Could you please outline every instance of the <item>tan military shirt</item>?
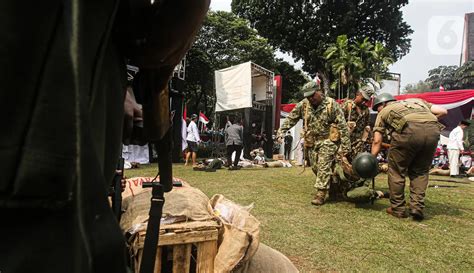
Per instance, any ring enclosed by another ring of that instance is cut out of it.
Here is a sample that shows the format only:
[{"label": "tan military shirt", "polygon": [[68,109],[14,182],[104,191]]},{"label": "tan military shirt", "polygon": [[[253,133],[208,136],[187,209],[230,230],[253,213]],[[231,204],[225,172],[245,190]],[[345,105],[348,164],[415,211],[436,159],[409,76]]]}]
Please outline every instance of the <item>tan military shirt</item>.
[{"label": "tan military shirt", "polygon": [[388,128],[389,131],[393,131],[395,123],[399,122],[400,119],[403,118],[408,122],[437,122],[436,116],[432,113],[430,109],[432,104],[420,99],[407,99],[407,100],[391,102],[382,109],[378,114],[375,123],[373,131],[376,132],[376,131],[384,134]]}]

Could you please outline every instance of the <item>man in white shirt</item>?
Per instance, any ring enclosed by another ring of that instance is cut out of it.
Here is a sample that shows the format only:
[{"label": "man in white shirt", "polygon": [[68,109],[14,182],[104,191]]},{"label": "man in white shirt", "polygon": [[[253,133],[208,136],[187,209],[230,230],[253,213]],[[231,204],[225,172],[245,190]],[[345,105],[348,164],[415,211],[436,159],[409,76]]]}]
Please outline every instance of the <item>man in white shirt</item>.
[{"label": "man in white shirt", "polygon": [[448,151],[448,157],[449,161],[450,173],[451,177],[455,177],[459,175],[459,159],[460,151],[464,151],[463,140],[463,129],[469,126],[470,122],[463,120],[459,124],[455,129],[453,129],[449,135],[449,139],[447,147]]},{"label": "man in white shirt", "polygon": [[188,150],[186,156],[185,166],[187,166],[189,161],[189,159],[192,154],[192,165],[196,167],[196,160],[198,147],[198,143],[201,141],[200,138],[198,129],[196,123],[197,119],[197,115],[193,114],[191,117],[191,121],[188,126],[187,129],[187,138],[186,138],[188,145]]}]

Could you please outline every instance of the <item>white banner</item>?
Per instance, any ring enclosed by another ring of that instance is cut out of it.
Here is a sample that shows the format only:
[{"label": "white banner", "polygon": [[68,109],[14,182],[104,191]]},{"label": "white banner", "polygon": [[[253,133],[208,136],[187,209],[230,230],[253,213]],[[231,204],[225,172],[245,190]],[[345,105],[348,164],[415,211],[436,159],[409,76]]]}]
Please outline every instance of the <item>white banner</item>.
[{"label": "white banner", "polygon": [[216,112],[252,107],[252,85],[251,62],[241,64],[224,69],[215,72],[216,102]]}]

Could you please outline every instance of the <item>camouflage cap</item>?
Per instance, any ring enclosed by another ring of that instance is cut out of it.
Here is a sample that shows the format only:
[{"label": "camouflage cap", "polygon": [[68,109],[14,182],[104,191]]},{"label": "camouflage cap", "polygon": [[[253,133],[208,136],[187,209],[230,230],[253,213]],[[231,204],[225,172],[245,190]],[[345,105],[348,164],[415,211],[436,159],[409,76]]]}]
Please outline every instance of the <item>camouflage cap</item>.
[{"label": "camouflage cap", "polygon": [[314,81],[309,81],[311,82],[307,82],[303,87],[302,90],[304,93],[304,97],[307,98],[313,96],[316,91],[320,90],[320,86]]},{"label": "camouflage cap", "polygon": [[374,90],[371,86],[367,85],[360,87],[359,91],[366,100],[371,100],[371,97],[375,94]]}]

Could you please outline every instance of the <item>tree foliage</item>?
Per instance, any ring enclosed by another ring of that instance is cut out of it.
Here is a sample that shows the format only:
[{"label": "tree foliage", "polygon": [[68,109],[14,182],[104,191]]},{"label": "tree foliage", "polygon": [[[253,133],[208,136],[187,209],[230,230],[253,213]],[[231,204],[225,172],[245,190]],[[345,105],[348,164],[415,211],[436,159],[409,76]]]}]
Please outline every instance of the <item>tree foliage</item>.
[{"label": "tree foliage", "polygon": [[249,21],[238,17],[235,14],[223,11],[214,12],[210,11],[207,16],[194,44],[188,53],[187,57],[185,86],[188,95],[186,99],[188,108],[190,112],[195,112],[202,111],[205,113],[212,113],[215,102],[214,71],[245,62],[251,61],[272,71],[277,74],[281,73],[283,77],[284,93],[284,99],[291,99],[298,91],[300,86],[304,81],[303,75],[289,64],[279,59],[275,59],[275,52],[266,39],[258,35],[257,31],[249,27]]},{"label": "tree foliage", "polygon": [[417,93],[432,92],[439,91],[439,89],[437,88],[431,88],[430,84],[420,80],[418,83],[414,84],[407,84],[404,88],[403,93],[409,94],[412,93]]},{"label": "tree foliage", "polygon": [[456,89],[457,83],[455,75],[458,68],[455,64],[451,66],[440,66],[436,68],[429,70],[428,73],[429,77],[424,81],[433,89],[438,89],[441,85],[447,90],[451,90]]},{"label": "tree foliage", "polygon": [[336,43],[329,45],[324,54],[330,72],[336,76],[331,85],[331,89],[337,94],[337,98],[353,95],[360,87],[368,82],[368,79],[372,79],[378,82],[385,78],[388,70],[388,66],[393,63],[386,49],[381,43],[377,42],[373,44],[366,38],[361,41],[356,41],[350,45],[347,35],[341,35],[336,38]]},{"label": "tree foliage", "polygon": [[334,43],[337,37],[344,34],[348,37],[349,42],[359,41],[365,39],[373,44],[378,41],[387,49],[390,56],[396,61],[408,53],[411,40],[408,36],[414,31],[403,21],[401,8],[407,4],[408,0],[393,0],[389,1],[365,0],[331,1],[295,0],[291,1],[281,0],[232,0],[232,11],[240,16],[249,20],[259,33],[268,39],[271,45],[285,52],[291,53],[294,58],[304,60],[304,70],[310,73],[319,72],[327,89],[330,80],[337,79],[339,75],[334,75],[327,66],[323,54],[330,44]]},{"label": "tree foliage", "polygon": [[431,89],[437,89],[442,85],[446,91],[452,90],[467,89],[474,89],[474,61],[469,61],[471,62],[467,62],[460,67],[455,65],[447,66],[440,66],[436,68],[429,70],[428,73],[429,77],[425,81]]},{"label": "tree foliage", "polygon": [[474,89],[474,61],[470,61],[465,63],[462,66],[456,70],[455,76],[457,84],[457,89]]}]

